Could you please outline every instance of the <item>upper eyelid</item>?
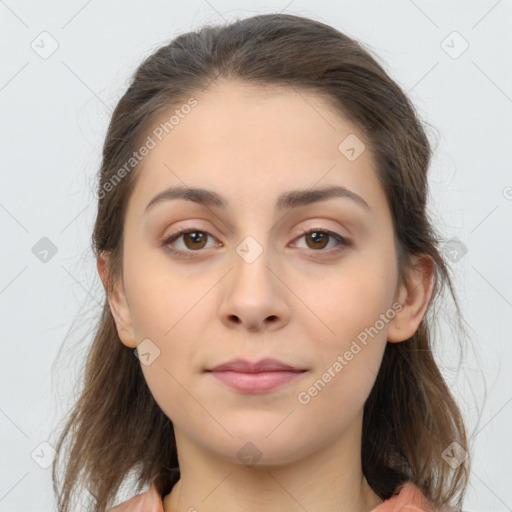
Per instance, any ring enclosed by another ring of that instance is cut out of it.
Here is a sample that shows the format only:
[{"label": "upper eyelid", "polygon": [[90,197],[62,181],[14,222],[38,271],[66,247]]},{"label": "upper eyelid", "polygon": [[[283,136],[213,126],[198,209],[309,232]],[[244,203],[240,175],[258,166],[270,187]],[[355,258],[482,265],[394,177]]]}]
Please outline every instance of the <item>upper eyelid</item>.
[{"label": "upper eyelid", "polygon": [[[304,225],[300,226],[301,234],[317,229],[331,232],[338,235],[343,238],[348,239],[351,237],[351,229],[341,224],[337,221],[333,219],[326,218],[318,221],[318,225],[313,225],[310,227],[304,227]],[[172,233],[166,236],[166,239],[174,234],[179,234],[185,231],[199,231],[207,233],[212,236],[213,236],[209,228],[204,229],[198,225],[191,224],[190,226],[186,226],[177,229]],[[319,225],[327,220],[330,220],[332,222],[336,222],[340,226],[337,228],[332,228]],[[338,231],[342,230],[342,226],[343,226],[343,230],[348,232],[350,234],[343,234]],[[213,231],[216,231],[215,227]]]}]

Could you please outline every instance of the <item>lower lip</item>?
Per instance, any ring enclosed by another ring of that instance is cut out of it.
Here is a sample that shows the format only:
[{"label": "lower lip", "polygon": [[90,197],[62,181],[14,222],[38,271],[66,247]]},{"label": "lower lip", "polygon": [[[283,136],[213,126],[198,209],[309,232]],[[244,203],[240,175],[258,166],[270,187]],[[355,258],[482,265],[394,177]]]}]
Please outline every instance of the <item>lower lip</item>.
[{"label": "lower lip", "polygon": [[228,371],[212,371],[213,376],[229,386],[240,391],[253,393],[269,391],[278,387],[298,377],[307,372],[278,371],[256,372],[250,373],[246,372]]}]

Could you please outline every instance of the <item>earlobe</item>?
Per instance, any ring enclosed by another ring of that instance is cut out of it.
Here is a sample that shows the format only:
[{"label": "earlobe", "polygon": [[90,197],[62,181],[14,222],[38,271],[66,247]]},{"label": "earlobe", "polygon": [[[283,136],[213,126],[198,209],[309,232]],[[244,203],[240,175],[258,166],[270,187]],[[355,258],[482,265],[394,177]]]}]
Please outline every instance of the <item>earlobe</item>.
[{"label": "earlobe", "polygon": [[409,271],[407,277],[407,283],[401,284],[398,293],[397,301],[402,305],[402,309],[396,315],[388,330],[388,341],[394,343],[404,341],[412,337],[419,327],[420,323],[427,311],[435,288],[435,268],[434,263],[431,257],[426,255],[421,255],[416,258],[412,268]]},{"label": "earlobe", "polygon": [[102,252],[97,259],[97,268],[107,296],[111,312],[115,322],[117,332],[120,339],[124,345],[130,348],[135,348],[137,344],[132,323],[130,310],[126,298],[124,287],[122,281],[118,284],[111,281],[111,277],[109,271],[109,254]]}]

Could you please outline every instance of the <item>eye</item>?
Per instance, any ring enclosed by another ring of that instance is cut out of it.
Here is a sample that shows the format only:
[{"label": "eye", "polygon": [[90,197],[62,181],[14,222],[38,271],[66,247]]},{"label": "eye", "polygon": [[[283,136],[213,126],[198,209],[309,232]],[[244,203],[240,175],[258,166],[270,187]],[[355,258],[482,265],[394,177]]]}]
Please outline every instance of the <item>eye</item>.
[{"label": "eye", "polygon": [[[330,241],[334,241],[338,243],[334,246],[334,251],[342,250],[346,247],[350,246],[351,244],[349,240],[335,232],[321,228],[315,228],[304,232],[302,236],[296,239],[306,238],[304,240],[310,240],[311,244],[307,243],[308,247],[316,251],[324,249]],[[328,252],[327,250],[322,252]]]},{"label": "eye", "polygon": [[[169,236],[162,242],[162,246],[167,247],[169,251],[186,257],[190,256],[189,252],[197,251],[204,248],[207,239],[210,235],[205,231],[193,228],[187,228],[174,233]],[[182,237],[185,245],[185,250],[168,247],[175,241]]]}]

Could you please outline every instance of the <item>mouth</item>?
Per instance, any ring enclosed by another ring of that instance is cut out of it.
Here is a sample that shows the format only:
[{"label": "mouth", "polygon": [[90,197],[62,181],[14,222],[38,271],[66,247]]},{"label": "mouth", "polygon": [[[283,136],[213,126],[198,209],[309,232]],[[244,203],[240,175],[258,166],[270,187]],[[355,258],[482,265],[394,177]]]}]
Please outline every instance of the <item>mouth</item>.
[{"label": "mouth", "polygon": [[246,360],[236,359],[204,371],[211,375],[224,384],[239,391],[250,393],[260,393],[270,391],[282,386],[291,381],[308,372],[308,369],[299,368],[275,359],[266,359],[253,363]]},{"label": "mouth", "polygon": [[256,393],[267,392],[283,385],[295,379],[308,371],[304,370],[300,371],[277,371],[255,372],[243,372],[226,370],[224,371],[214,371],[210,372],[214,377],[230,387],[243,392]]}]

